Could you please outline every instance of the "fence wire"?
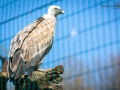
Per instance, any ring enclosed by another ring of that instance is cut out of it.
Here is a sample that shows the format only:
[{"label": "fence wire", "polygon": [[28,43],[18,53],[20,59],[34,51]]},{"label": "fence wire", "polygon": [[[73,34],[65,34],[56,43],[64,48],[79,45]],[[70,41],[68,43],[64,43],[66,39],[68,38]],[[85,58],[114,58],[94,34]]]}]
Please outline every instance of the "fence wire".
[{"label": "fence wire", "polygon": [[[61,64],[63,65],[65,69],[63,87],[64,85],[64,90],[120,90],[120,29],[120,1],[118,0],[96,0],[98,1],[90,0],[92,1],[86,0],[68,0],[70,1],[62,0],[8,0],[1,0],[0,3],[0,35],[1,33],[0,40],[0,56],[2,56],[8,58],[8,54],[10,47],[10,43],[12,39],[22,28],[31,23],[39,17],[43,16],[47,11],[48,7],[51,5],[57,5],[61,7],[65,12],[65,14],[57,17],[56,31],[53,46],[51,50],[48,55],[44,58],[43,64],[39,67],[43,68],[47,68],[54,67],[57,65]],[[10,83],[8,86],[9,90],[13,90],[13,89]],[[2,67],[0,65],[0,71]]]}]

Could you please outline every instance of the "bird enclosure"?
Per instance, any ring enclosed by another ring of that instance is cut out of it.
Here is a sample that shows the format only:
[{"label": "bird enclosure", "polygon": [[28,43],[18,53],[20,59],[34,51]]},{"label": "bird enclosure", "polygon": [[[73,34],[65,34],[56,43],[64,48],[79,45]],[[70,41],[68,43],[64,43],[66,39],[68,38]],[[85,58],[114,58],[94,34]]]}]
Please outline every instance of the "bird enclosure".
[{"label": "bird enclosure", "polygon": [[[49,53],[45,57],[40,67],[41,69],[48,68],[53,68],[61,64],[64,68],[64,74],[61,76],[65,78],[62,83],[64,90],[120,90],[120,0],[83,0],[27,0],[0,0],[0,56],[0,68],[1,72],[6,70],[6,68],[11,41],[18,32],[31,23],[48,12],[49,6],[54,5],[60,6],[64,10],[64,14],[57,17],[56,29],[53,43],[52,47]],[[14,90],[14,86],[9,80],[7,83],[7,90]],[[1,86],[0,90],[4,90]],[[1,84],[4,81],[0,81]]]}]

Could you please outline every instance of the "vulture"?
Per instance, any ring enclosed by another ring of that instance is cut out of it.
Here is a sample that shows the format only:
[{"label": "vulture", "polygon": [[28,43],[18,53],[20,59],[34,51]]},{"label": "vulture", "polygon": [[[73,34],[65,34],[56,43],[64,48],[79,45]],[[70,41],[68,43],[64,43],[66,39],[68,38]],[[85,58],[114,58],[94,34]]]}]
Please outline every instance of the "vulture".
[{"label": "vulture", "polygon": [[47,55],[51,48],[53,44],[54,34],[55,34],[56,20],[58,15],[60,14],[64,14],[64,11],[58,6],[57,6],[53,5],[55,6],[50,6],[48,9],[48,13],[43,15],[43,17],[40,17],[32,23],[25,27],[20,31],[15,36],[12,40],[11,42],[10,49],[8,57],[9,58],[8,67],[8,74],[11,82],[13,82],[13,84],[18,84],[21,79],[21,77],[26,71],[29,77],[30,76],[31,76],[33,71],[37,71],[42,62],[44,57]]}]

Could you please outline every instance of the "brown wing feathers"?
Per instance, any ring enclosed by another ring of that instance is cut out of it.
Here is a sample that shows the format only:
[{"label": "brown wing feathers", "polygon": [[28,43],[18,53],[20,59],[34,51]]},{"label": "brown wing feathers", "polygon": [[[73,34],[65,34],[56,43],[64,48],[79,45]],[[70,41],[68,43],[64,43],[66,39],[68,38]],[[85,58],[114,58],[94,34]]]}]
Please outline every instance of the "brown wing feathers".
[{"label": "brown wing feathers", "polygon": [[[17,35],[18,36],[14,36],[16,37],[12,40],[11,47],[11,52],[9,54],[10,61],[9,62],[9,70],[10,80],[12,81],[16,79],[17,80],[19,76],[19,79],[22,79],[20,77],[25,71],[31,62],[30,62],[26,64],[26,63],[22,58],[20,54],[20,50],[22,53],[24,51],[21,51],[20,49],[26,37],[27,38],[29,34],[30,33],[36,28],[38,24],[44,20],[44,18],[38,18],[35,23],[37,24],[33,25],[33,27],[30,27],[28,26],[29,29],[32,29],[30,30],[27,30],[23,32],[27,34],[19,34],[24,31],[20,31]],[[24,35],[26,36],[23,36],[23,39],[21,35]],[[32,62],[34,61],[32,60],[31,60]]]}]

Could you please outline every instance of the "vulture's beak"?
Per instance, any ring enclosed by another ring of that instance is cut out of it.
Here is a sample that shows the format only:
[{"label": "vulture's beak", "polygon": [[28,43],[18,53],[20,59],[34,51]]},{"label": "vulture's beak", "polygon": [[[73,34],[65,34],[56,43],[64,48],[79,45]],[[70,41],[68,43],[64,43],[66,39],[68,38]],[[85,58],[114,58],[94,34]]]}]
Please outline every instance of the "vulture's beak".
[{"label": "vulture's beak", "polygon": [[59,14],[64,14],[64,10],[60,9]]}]

